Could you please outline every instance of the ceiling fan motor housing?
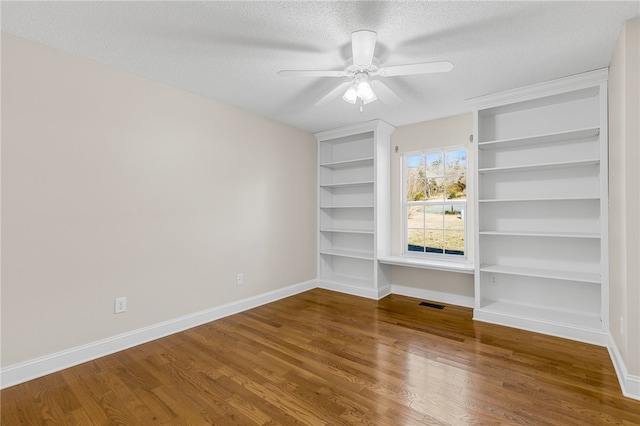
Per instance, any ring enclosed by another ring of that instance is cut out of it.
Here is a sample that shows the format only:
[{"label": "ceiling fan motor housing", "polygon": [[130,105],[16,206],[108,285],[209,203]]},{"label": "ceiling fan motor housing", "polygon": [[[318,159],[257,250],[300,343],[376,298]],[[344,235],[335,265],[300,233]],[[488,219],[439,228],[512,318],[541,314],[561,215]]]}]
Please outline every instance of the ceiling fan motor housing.
[{"label": "ceiling fan motor housing", "polygon": [[369,75],[374,75],[378,72],[379,68],[379,60],[374,57],[371,63],[366,65],[360,65],[353,63],[353,58],[348,59],[345,65],[345,73],[349,76],[354,76],[359,73],[365,73]]}]

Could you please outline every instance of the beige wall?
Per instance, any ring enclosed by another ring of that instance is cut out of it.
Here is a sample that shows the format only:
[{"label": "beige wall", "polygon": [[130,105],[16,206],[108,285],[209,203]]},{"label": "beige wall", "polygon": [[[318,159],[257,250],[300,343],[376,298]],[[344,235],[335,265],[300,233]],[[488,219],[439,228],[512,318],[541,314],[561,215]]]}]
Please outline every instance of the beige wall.
[{"label": "beige wall", "polygon": [[[446,146],[466,145],[468,149],[468,176],[474,176],[473,162],[475,146],[469,142],[469,137],[473,132],[473,117],[471,113],[461,115],[455,116],[399,127],[392,133],[391,172],[391,201],[392,241],[392,255],[399,255],[403,253],[402,240],[402,176],[401,157],[402,153]],[[392,266],[392,280],[393,284],[447,293],[460,296],[473,297],[473,275],[411,268],[407,267]],[[467,209],[467,251],[469,260],[473,260],[473,243],[474,223],[473,199],[469,197]],[[394,152],[397,145],[398,153]]]},{"label": "beige wall", "polygon": [[640,19],[627,21],[619,37],[610,67],[609,84],[609,195],[610,275],[610,314],[611,334],[626,365],[629,375],[640,375],[640,177],[640,85]]},{"label": "beige wall", "polygon": [[[316,145],[313,135],[221,104],[11,36],[2,36],[2,367],[315,278],[316,176]],[[128,297],[128,312],[113,315],[114,297]],[[235,275],[244,272],[245,286],[235,286]]]}]

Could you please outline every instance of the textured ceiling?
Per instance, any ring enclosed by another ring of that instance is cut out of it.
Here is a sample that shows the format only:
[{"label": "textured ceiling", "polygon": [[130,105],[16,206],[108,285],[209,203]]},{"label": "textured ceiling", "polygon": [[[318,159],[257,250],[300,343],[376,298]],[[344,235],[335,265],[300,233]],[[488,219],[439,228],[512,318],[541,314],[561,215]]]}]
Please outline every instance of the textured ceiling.
[{"label": "textured ceiling", "polygon": [[[396,126],[467,112],[466,99],[608,66],[617,37],[625,20],[640,16],[639,1],[501,2],[185,2],[4,2],[0,4],[2,31],[29,39],[153,80],[313,132],[377,118],[381,118]],[[378,101],[365,106],[364,113],[339,98],[322,107],[312,105],[345,79],[335,78],[282,78],[275,73],[282,69],[320,69],[341,70],[350,54],[350,32],[369,28],[379,34],[375,53],[383,66],[447,60],[453,62],[455,68],[450,73],[386,78],[382,80],[405,100],[399,107],[390,108]]]}]

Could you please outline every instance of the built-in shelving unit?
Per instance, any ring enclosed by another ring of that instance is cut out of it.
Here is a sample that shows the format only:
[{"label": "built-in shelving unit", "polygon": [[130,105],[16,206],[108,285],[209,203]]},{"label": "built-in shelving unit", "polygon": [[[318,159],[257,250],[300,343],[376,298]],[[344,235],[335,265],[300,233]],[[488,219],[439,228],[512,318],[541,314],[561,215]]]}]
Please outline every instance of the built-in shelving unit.
[{"label": "built-in shelving unit", "polygon": [[476,266],[474,319],[481,320],[598,344],[605,345],[608,325],[607,159],[607,70],[603,69],[562,79],[471,100],[477,145]]},{"label": "built-in shelving unit", "polygon": [[388,196],[390,180],[390,136],[394,128],[383,121],[377,120],[348,127],[316,133],[319,163],[318,172],[319,192],[318,196],[319,216],[318,222],[319,240],[318,278],[320,286],[376,299],[390,293],[390,266],[376,261],[379,257],[388,255],[390,231]]}]

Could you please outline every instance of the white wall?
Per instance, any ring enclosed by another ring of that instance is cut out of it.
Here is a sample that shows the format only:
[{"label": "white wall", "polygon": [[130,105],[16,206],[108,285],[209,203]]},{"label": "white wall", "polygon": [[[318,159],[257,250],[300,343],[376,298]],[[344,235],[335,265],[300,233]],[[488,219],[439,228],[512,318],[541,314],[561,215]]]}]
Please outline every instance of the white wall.
[{"label": "white wall", "polygon": [[[311,134],[172,88],[12,36],[2,34],[2,361],[3,367],[315,278],[316,174],[316,144]],[[128,312],[113,315],[114,297],[128,297]],[[237,272],[244,272],[245,286],[234,286]]]},{"label": "white wall", "polygon": [[[469,141],[469,137],[473,132],[473,116],[469,113],[455,116],[399,127],[393,132],[391,143],[391,187],[392,255],[399,255],[403,253],[402,240],[402,166],[401,157],[402,153],[446,146],[466,145],[468,150],[468,177],[474,177],[473,165],[474,147]],[[420,269],[398,266],[392,266],[391,280],[394,285],[405,286],[422,290],[451,294],[454,300],[459,296],[472,299],[474,295],[473,275],[459,273]],[[473,199],[469,197],[467,208],[467,256],[472,262],[474,254],[473,249],[474,218]],[[398,153],[394,152],[397,145]]]},{"label": "white wall", "polygon": [[610,66],[609,86],[609,195],[610,275],[610,314],[611,334],[630,375],[640,376],[640,173],[640,71],[640,19],[634,19],[626,22],[620,34]]}]

